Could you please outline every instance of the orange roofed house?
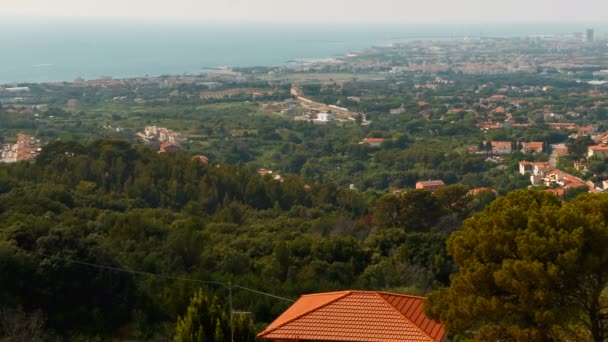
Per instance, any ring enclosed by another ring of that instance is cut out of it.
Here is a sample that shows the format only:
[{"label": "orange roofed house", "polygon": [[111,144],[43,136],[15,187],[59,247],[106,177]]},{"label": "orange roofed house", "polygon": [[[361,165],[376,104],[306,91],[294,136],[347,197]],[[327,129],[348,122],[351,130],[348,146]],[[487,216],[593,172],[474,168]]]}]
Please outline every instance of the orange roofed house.
[{"label": "orange roofed house", "polygon": [[596,156],[600,158],[608,158],[608,145],[601,145],[603,144],[599,145],[588,146],[588,157],[590,158],[594,156]]},{"label": "orange roofed house", "polygon": [[415,187],[416,189],[420,189],[427,190],[432,192],[436,191],[439,187],[445,186],[445,183],[441,180],[429,180],[427,181],[419,181],[417,182]]},{"label": "orange roofed house", "polygon": [[380,147],[381,145],[385,140],[384,138],[365,138],[359,143],[362,144],[368,144],[372,147]]},{"label": "orange roofed house", "polygon": [[391,293],[371,291],[343,291],[335,292],[304,295],[257,336],[261,339],[277,342],[300,341],[329,341],[374,342],[395,341],[428,342],[447,342],[447,337],[443,325],[426,317],[422,310],[424,298]]}]

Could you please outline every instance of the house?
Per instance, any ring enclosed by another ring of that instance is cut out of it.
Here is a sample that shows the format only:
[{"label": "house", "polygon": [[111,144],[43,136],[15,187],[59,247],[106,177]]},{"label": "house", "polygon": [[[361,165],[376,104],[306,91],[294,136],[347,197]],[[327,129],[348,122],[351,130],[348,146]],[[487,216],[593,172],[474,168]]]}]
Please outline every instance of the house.
[{"label": "house", "polygon": [[405,108],[403,106],[398,108],[392,109],[390,109],[389,112],[392,115],[402,114],[406,112]]},{"label": "house", "polygon": [[207,156],[201,155],[196,155],[192,157],[192,160],[197,160],[206,165],[209,163],[209,158]]},{"label": "house", "polygon": [[531,184],[536,185],[542,183],[546,175],[552,168],[549,163],[545,162],[534,162],[520,161],[519,164],[519,171],[521,175],[530,174],[530,180]]},{"label": "house", "polygon": [[519,164],[519,172],[521,175],[525,175],[527,173],[532,173],[533,168],[533,164],[532,162],[524,161],[520,161]]},{"label": "house", "polygon": [[599,157],[600,158],[608,158],[608,145],[600,144],[602,145],[598,145],[588,146],[588,156],[589,158],[595,156]]},{"label": "house", "polygon": [[328,122],[334,120],[334,115],[330,113],[318,113],[317,115],[317,119],[314,121],[323,122]]},{"label": "house", "polygon": [[575,170],[583,172],[587,172],[588,171],[587,166],[587,160],[583,158],[579,161],[575,161],[573,162],[573,166]]},{"label": "house", "polygon": [[551,186],[555,184],[565,189],[571,189],[575,188],[584,187],[591,189],[589,185],[579,178],[571,175],[560,170],[555,169],[547,172],[544,179],[543,179],[546,186]]},{"label": "house", "polygon": [[303,96],[303,92],[301,88],[296,85],[292,85],[290,90],[290,94],[297,97],[302,96]]},{"label": "house", "polygon": [[577,129],[577,137],[582,136],[590,136],[590,137],[596,134],[597,132],[597,128],[593,126],[579,126]]},{"label": "house", "polygon": [[520,173],[523,175],[529,172],[530,176],[530,181],[532,185],[537,185],[544,184],[545,186],[552,187],[557,186],[564,189],[569,189],[581,187],[586,187],[591,190],[595,190],[594,186],[587,184],[581,179],[560,170],[552,168],[548,162],[532,162],[522,161],[519,163]]},{"label": "house", "polygon": [[160,146],[160,148],[159,153],[172,152],[178,152],[183,151],[182,147],[177,144],[170,142],[166,141],[168,142],[163,142]]},{"label": "house", "polygon": [[541,153],[543,152],[544,144],[543,142],[523,142],[522,145],[522,149],[524,152],[533,153]]},{"label": "house", "polygon": [[509,98],[505,95],[493,95],[489,97],[488,97],[487,101],[490,102],[498,102],[505,101]]},{"label": "house", "polygon": [[149,143],[153,141],[164,142],[169,142],[173,144],[179,145],[187,140],[180,132],[173,131],[169,129],[163,127],[151,126],[146,126],[143,132],[136,133],[144,142]]},{"label": "house", "polygon": [[384,138],[365,138],[359,143],[364,144],[368,144],[372,147],[380,147],[381,145],[385,140]]},{"label": "house", "polygon": [[257,173],[262,176],[268,175],[272,175],[273,171],[268,169],[267,169],[262,168],[257,170]]},{"label": "house", "polygon": [[257,336],[259,339],[277,342],[302,341],[349,341],[353,342],[374,341],[380,342],[397,341],[426,342],[447,342],[447,336],[443,325],[428,318],[423,311],[423,297],[411,296],[386,292],[368,291],[342,291],[336,292],[303,295],[298,300]]},{"label": "house", "polygon": [[527,173],[535,175],[540,175],[544,176],[544,172],[552,168],[548,162],[534,162],[522,161],[520,162],[519,163],[519,171],[521,175],[525,175]]},{"label": "house", "polygon": [[498,195],[498,193],[495,189],[491,188],[483,187],[479,187],[481,188],[476,188],[472,189],[467,192],[467,196],[474,196],[485,193],[492,194],[496,196]]},{"label": "house", "polygon": [[67,107],[72,108],[74,108],[78,106],[78,100],[74,99],[71,99],[67,100]]},{"label": "house", "polygon": [[445,186],[445,183],[441,180],[429,180],[427,181],[420,181],[416,183],[416,189],[420,189],[427,190],[432,192],[436,191],[439,187],[444,186]]},{"label": "house", "polygon": [[573,123],[548,123],[548,125],[551,129],[555,129],[562,130],[560,129],[569,130],[574,130],[578,127]]},{"label": "house", "polygon": [[492,149],[492,153],[495,154],[511,154],[512,150],[512,143],[509,141],[491,141]]}]

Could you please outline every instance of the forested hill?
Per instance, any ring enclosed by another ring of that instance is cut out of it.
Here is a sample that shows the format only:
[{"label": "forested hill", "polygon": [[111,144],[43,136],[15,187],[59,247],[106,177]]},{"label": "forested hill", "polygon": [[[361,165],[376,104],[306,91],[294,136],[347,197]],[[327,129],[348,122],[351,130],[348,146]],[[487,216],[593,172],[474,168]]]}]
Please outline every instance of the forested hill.
[{"label": "forested hill", "polygon": [[[103,338],[121,336],[145,340],[172,336],[178,316],[183,315],[193,294],[201,287],[227,305],[227,287],[197,281],[229,282],[293,300],[303,293],[350,288],[377,289],[423,294],[447,283],[455,267],[445,248],[449,233],[459,228],[463,220],[481,209],[495,197],[490,191],[467,196],[467,189],[460,185],[447,186],[434,193],[416,190],[396,195],[350,190],[333,183],[306,184],[299,176],[285,176],[282,183],[246,167],[203,163],[185,154],[159,153],[121,141],[101,140],[86,146],[71,142],[53,142],[48,144],[34,163],[0,164],[0,293],[1,321],[10,323],[18,316],[24,321],[39,316],[45,335],[86,339],[93,336]],[[234,292],[234,309],[250,312],[260,328],[283,311],[289,302],[236,288]],[[123,272],[116,269],[136,271],[140,273]]]}]

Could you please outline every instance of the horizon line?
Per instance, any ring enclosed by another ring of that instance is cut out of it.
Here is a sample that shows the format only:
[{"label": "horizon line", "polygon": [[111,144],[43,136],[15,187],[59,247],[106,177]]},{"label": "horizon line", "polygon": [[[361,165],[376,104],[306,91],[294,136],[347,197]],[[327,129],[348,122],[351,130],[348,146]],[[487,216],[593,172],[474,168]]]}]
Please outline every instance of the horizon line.
[{"label": "horizon line", "polygon": [[303,20],[297,19],[279,19],[275,20],[269,19],[235,18],[196,18],[188,17],[184,18],[174,17],[137,17],[115,16],[80,16],[76,17],[64,16],[17,15],[4,15],[0,14],[0,20],[16,21],[25,20],[63,21],[74,22],[85,21],[89,22],[92,20],[100,22],[106,21],[121,22],[142,22],[190,24],[213,23],[246,24],[306,24],[310,23],[319,24],[343,24],[347,23],[358,24],[379,24],[392,25],[399,24],[403,25],[412,24],[456,24],[460,25],[475,24],[508,24],[512,23],[545,24],[598,24],[601,26],[608,26],[606,22],[600,19],[581,19],[571,20],[549,19],[526,19],[522,18],[500,19],[487,19],[483,20],[473,19],[447,19],[443,18],[425,19],[392,19],[388,20],[376,19],[359,19],[355,18],[333,19],[307,19]]}]

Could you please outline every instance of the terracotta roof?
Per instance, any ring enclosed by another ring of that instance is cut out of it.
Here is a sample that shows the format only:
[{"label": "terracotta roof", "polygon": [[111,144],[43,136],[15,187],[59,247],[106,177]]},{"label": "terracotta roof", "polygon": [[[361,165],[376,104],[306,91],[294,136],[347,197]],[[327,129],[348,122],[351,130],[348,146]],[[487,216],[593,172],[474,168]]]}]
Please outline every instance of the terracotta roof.
[{"label": "terracotta roof", "polygon": [[532,162],[533,167],[534,167],[539,170],[548,170],[552,168],[550,164],[547,162]]},{"label": "terracotta roof", "polygon": [[441,186],[446,184],[441,180],[429,180],[427,181],[421,181],[417,182],[417,185],[424,186]]},{"label": "terracotta roof", "polygon": [[539,150],[537,149],[542,149],[544,144],[543,142],[524,142],[523,144],[522,142],[523,149],[534,149]]},{"label": "terracotta roof", "polygon": [[491,144],[493,148],[508,148],[510,149],[512,145],[510,141],[491,141]]},{"label": "terracotta roof", "polygon": [[496,195],[497,195],[497,191],[495,189],[486,187],[479,187],[481,188],[476,188],[472,189],[467,192],[467,195],[476,195],[483,192],[490,192]]},{"label": "terracotta roof", "polygon": [[576,125],[573,123],[550,123],[547,125],[551,128],[556,129],[560,129],[562,128],[572,130],[572,129],[576,129]]},{"label": "terracotta roof", "polygon": [[384,142],[385,139],[383,138],[365,138],[364,137],[363,142],[368,143],[380,143]]},{"label": "terracotta roof", "polygon": [[592,146],[588,146],[589,151],[590,150],[597,151],[604,151],[608,150],[608,145],[594,145]]},{"label": "terracotta roof", "polygon": [[379,342],[392,341],[433,342],[446,340],[443,325],[426,317],[422,310],[424,298],[391,293],[368,291],[343,291],[338,292],[304,295],[263,331],[257,336],[262,339],[279,340],[291,340],[304,341],[308,340],[323,341],[375,341]]},{"label": "terracotta roof", "polygon": [[202,155],[196,155],[192,157],[193,160],[197,160],[205,164],[208,164],[209,160],[210,159],[206,156]]}]

